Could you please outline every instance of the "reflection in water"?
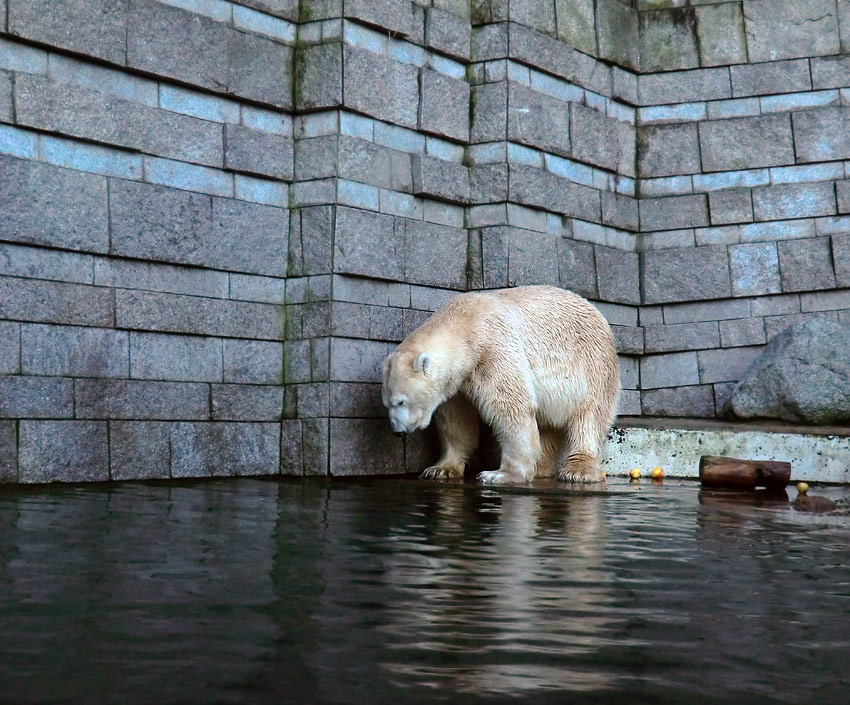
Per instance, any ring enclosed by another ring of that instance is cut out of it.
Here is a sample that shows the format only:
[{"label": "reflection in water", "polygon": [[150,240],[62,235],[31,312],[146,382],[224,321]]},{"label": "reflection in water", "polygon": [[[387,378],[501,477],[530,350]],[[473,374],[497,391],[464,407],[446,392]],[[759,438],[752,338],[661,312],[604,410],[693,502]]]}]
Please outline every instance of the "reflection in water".
[{"label": "reflection in water", "polygon": [[[592,653],[603,642],[599,630],[619,618],[605,613],[607,577],[601,566],[605,527],[603,497],[576,497],[569,503],[557,496],[502,496],[491,490],[472,489],[427,497],[405,511],[413,520],[389,527],[379,535],[370,534],[365,545],[350,541],[349,536],[364,536],[364,527],[347,527],[333,533],[325,554],[331,558],[324,603],[328,608],[381,604],[380,620],[373,626],[378,643],[392,647],[374,656],[396,683],[481,695],[496,692],[521,694],[543,688],[576,691],[603,688],[609,679],[603,669],[563,668],[568,658]],[[331,498],[329,517],[347,517],[346,498]],[[334,641],[330,632],[320,640],[325,644]],[[352,574],[358,587],[352,592]]]},{"label": "reflection in water", "polygon": [[738,504],[685,483],[611,483],[604,493],[555,492],[548,485],[525,491],[403,481],[327,483],[232,480],[191,484],[9,490],[0,493],[0,703],[339,703],[496,702],[667,703],[848,702],[850,628],[850,520],[796,515],[786,503]]}]

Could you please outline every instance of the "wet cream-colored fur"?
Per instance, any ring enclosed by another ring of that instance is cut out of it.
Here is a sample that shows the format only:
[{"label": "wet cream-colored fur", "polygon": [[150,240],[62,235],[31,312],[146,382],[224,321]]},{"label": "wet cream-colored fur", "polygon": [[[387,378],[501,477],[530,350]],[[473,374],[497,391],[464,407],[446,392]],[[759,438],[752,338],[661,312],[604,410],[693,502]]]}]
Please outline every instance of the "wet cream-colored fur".
[{"label": "wet cream-colored fur", "polygon": [[502,290],[457,295],[413,332],[386,358],[383,368],[383,397],[394,431],[407,433],[427,427],[435,417],[443,452],[438,463],[422,472],[425,478],[462,478],[468,460],[478,445],[478,415],[492,428],[502,450],[501,467],[477,475],[483,483],[508,483],[530,481],[536,476],[555,476],[567,482],[601,482],[599,455],[614,417],[619,390],[619,366],[612,333],[605,319],[588,301],[571,292],[549,286],[529,286]]}]

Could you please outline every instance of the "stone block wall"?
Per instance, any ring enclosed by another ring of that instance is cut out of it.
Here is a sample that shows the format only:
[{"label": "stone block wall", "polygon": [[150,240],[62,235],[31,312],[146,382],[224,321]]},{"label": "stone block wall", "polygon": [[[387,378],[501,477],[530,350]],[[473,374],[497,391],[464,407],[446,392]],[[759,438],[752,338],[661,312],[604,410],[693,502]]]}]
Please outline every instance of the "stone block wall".
[{"label": "stone block wall", "polygon": [[[849,258],[850,204],[844,202],[850,145],[847,139],[850,21],[842,1],[747,0],[721,3],[642,3],[640,10],[642,54],[638,86],[637,131],[643,298],[639,316],[647,342],[641,364],[642,413],[655,415],[714,416],[765,342],[791,323],[814,314],[850,321],[850,284],[843,263]],[[667,36],[679,38],[658,65]]]},{"label": "stone block wall", "polygon": [[461,291],[540,283],[569,287],[594,301],[613,326],[621,356],[623,415],[712,416],[765,341],[802,315],[850,316],[850,191],[847,187],[850,23],[843,0],[749,0],[731,2],[640,0],[0,0],[0,463],[0,482],[28,482],[262,474],[378,474],[420,469],[434,449],[427,437],[392,437],[380,401],[380,363],[387,351],[451,296]]}]

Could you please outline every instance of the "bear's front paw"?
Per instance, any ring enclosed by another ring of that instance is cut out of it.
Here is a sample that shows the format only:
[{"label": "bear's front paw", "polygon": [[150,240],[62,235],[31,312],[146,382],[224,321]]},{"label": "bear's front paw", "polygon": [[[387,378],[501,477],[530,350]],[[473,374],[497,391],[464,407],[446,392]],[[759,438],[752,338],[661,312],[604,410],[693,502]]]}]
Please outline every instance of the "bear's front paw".
[{"label": "bear's front paw", "polygon": [[463,468],[459,468],[450,466],[441,466],[437,465],[426,468],[421,474],[419,478],[433,480],[443,480],[463,478],[464,472]]},{"label": "bear's front paw", "polygon": [[495,471],[486,471],[480,472],[477,476],[477,480],[483,484],[515,484],[524,482],[523,478],[507,472],[497,470]]}]

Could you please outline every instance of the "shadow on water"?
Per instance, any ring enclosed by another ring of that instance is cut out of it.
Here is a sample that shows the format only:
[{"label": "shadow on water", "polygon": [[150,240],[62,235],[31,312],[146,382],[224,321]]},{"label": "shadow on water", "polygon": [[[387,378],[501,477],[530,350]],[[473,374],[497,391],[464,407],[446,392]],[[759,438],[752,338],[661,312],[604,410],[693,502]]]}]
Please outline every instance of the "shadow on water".
[{"label": "shadow on water", "polygon": [[699,492],[695,484],[610,482],[605,492],[566,492],[546,486],[517,491],[401,480],[338,482],[287,482],[235,480],[179,485],[41,488],[0,492],[0,703],[380,703],[533,701],[547,703],[845,703],[850,701],[850,519],[801,518],[783,501],[754,502]]}]

